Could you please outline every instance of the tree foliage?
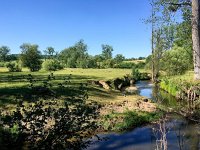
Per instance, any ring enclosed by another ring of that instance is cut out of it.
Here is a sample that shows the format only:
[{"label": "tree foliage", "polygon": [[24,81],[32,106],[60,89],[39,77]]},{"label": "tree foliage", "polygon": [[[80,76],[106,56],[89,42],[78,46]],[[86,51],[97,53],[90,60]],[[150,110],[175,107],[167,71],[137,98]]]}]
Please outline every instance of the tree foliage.
[{"label": "tree foliage", "polygon": [[125,57],[121,54],[117,54],[114,59],[114,61],[117,65],[118,64],[122,63],[125,59]]},{"label": "tree foliage", "polygon": [[78,41],[80,42],[75,43],[75,45],[66,49],[65,49],[60,53],[60,57],[63,62],[63,65],[64,63],[66,67],[73,68],[87,68],[87,60],[86,60],[88,57],[87,50],[87,46],[84,42],[83,40]]},{"label": "tree foliage", "polygon": [[112,59],[112,54],[113,50],[112,46],[108,45],[104,45],[103,43],[102,48],[102,56],[104,60],[111,59]]},{"label": "tree foliage", "polygon": [[48,59],[52,59],[55,52],[54,48],[52,47],[47,47],[46,50],[44,50],[45,55],[49,56],[48,57]]},{"label": "tree foliage", "polygon": [[1,46],[0,49],[0,61],[6,61],[8,59],[8,55],[10,51],[10,48],[6,46]]},{"label": "tree foliage", "polygon": [[185,71],[189,69],[190,68],[192,64],[191,65],[190,55],[186,52],[184,48],[176,46],[174,46],[172,50],[167,51],[163,54],[163,58],[161,60],[161,70],[165,71],[168,75],[179,75],[185,73]]},{"label": "tree foliage", "polygon": [[20,47],[22,51],[21,50],[21,54],[20,58],[24,66],[29,68],[31,72],[32,71],[33,73],[33,71],[37,71],[41,69],[41,63],[42,65],[41,57],[41,53],[38,49],[38,45],[32,44],[34,45],[28,44],[22,44]]}]

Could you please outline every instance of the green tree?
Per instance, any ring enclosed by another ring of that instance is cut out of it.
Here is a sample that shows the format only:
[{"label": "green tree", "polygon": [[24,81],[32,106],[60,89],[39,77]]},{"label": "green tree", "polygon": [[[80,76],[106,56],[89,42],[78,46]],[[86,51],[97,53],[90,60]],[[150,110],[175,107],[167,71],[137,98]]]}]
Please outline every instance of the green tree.
[{"label": "green tree", "polygon": [[20,47],[22,51],[21,50],[21,54],[20,58],[24,66],[29,68],[31,72],[40,70],[41,68],[42,61],[41,60],[41,53],[38,49],[38,45],[32,44],[34,45],[28,44],[22,44]]},{"label": "green tree", "polygon": [[114,64],[114,60],[112,59],[107,59],[103,61],[101,65],[101,68],[113,68]]},{"label": "green tree", "polygon": [[51,58],[52,59],[55,52],[54,48],[52,47],[47,47],[45,51],[44,50],[45,55],[48,55],[49,60]]},{"label": "green tree", "polygon": [[174,46],[171,50],[165,51],[162,58],[160,63],[161,69],[167,73],[167,75],[179,75],[185,73],[185,71],[189,68],[191,64],[190,57],[183,47]]},{"label": "green tree", "polygon": [[112,54],[113,50],[112,46],[108,45],[104,45],[103,43],[102,48],[102,56],[104,60],[111,59],[112,58]]},{"label": "green tree", "polygon": [[10,51],[9,47],[5,46],[1,46],[0,49],[0,61],[6,61],[8,59],[8,55]]},{"label": "green tree", "polygon": [[125,57],[121,54],[117,54],[114,59],[114,61],[117,65],[118,64],[122,63],[125,59]]},{"label": "green tree", "polygon": [[[200,16],[199,11],[200,13],[200,1],[198,0],[157,0],[157,4],[159,5],[162,10],[162,14],[164,14],[172,12],[176,12],[177,10],[181,10],[183,15],[183,20],[184,19],[187,18],[191,18],[192,39],[193,54],[194,72],[194,77],[196,80],[200,80],[200,22],[199,20]],[[190,15],[188,15],[184,16],[185,15],[187,11],[191,11]]]},{"label": "green tree", "polygon": [[78,67],[83,68],[87,68],[87,60],[88,56],[87,51],[87,45],[83,43],[85,42],[82,40],[78,41],[80,42],[75,43],[75,45],[65,49],[60,53],[60,59],[63,61],[63,65],[64,63],[66,67],[72,68],[76,68]]},{"label": "green tree", "polygon": [[97,68],[98,66],[97,62],[95,58],[96,57],[90,56],[89,55],[87,59],[88,67],[89,68]]},{"label": "green tree", "polygon": [[97,64],[97,67],[100,68],[101,68],[101,65],[103,60],[103,56],[101,55],[95,55],[94,58]]}]

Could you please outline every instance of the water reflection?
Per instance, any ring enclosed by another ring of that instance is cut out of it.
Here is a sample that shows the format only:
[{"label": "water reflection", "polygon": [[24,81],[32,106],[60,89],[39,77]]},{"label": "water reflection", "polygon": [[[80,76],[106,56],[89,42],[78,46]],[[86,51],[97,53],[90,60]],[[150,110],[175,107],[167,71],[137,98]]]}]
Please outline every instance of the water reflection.
[{"label": "water reflection", "polygon": [[93,145],[87,149],[90,150],[168,150],[199,150],[200,148],[200,137],[199,133],[200,129],[199,125],[192,124],[187,122],[187,121],[182,118],[180,118],[173,116],[167,116],[171,118],[168,122],[162,121],[158,124],[151,125],[143,127],[137,128],[130,132],[122,134],[118,133],[104,134],[98,135],[101,137],[107,137],[108,139],[107,141],[103,141],[99,142],[94,140],[94,145]]}]

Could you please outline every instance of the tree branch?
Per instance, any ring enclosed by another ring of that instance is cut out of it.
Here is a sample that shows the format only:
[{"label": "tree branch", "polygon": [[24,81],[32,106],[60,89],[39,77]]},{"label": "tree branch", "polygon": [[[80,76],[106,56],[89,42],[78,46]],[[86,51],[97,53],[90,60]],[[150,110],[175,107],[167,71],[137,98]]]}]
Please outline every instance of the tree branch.
[{"label": "tree branch", "polygon": [[184,6],[191,6],[191,2],[187,2],[177,3],[169,2],[165,2],[165,4],[177,6],[179,7]]}]

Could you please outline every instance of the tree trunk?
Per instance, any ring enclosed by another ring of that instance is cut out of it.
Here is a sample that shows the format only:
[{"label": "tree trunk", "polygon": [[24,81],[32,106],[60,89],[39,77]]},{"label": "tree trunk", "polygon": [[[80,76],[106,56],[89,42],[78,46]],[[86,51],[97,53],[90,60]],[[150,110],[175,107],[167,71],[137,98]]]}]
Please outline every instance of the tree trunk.
[{"label": "tree trunk", "polygon": [[152,61],[152,67],[151,65],[152,69],[151,67],[152,71],[152,81],[154,84],[155,80],[155,59],[154,54],[155,56],[154,51],[154,31],[155,17],[154,2],[153,0],[152,0],[151,4],[152,8],[151,20],[152,30],[151,37],[152,35],[151,39],[151,43],[152,55],[152,59],[151,57]]},{"label": "tree trunk", "polygon": [[199,8],[200,2],[200,0],[192,0],[192,34],[193,48],[193,52],[194,68],[194,79],[196,80],[200,80],[200,40],[199,42],[200,38],[200,27],[199,16],[199,12],[200,6]]}]

